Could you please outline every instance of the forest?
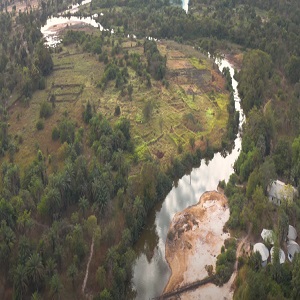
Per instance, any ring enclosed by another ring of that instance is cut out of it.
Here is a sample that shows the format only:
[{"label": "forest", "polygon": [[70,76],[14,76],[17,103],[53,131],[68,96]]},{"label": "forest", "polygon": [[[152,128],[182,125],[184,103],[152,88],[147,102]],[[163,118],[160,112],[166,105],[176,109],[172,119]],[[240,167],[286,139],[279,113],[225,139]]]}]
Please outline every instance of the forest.
[{"label": "forest", "polygon": [[[105,28],[113,28],[117,33],[115,39],[108,32],[65,30],[61,46],[54,49],[45,46],[40,29],[48,17],[65,9],[71,4],[67,1],[42,1],[37,9],[18,11],[9,0],[1,2],[0,25],[0,139],[1,167],[0,202],[0,299],[79,299],[86,290],[96,299],[127,299],[136,297],[131,287],[132,265],[136,257],[134,245],[138,239],[150,213],[165,197],[175,181],[199,164],[201,158],[211,158],[217,150],[225,148],[229,151],[238,129],[238,114],[234,110],[234,103],[228,70],[223,70],[225,95],[221,95],[216,88],[209,87],[206,96],[214,105],[223,103],[223,97],[228,98],[225,110],[219,109],[220,122],[215,125],[226,128],[219,144],[214,142],[215,128],[211,128],[195,112],[201,96],[176,90],[168,71],[167,49],[153,40],[142,40],[146,36],[158,39],[171,40],[217,56],[221,53],[243,55],[235,74],[246,120],[243,130],[241,154],[234,165],[235,172],[227,183],[219,182],[229,200],[230,218],[225,227],[238,236],[251,231],[254,239],[259,237],[262,228],[273,228],[276,233],[276,247],[282,247],[289,223],[299,229],[300,207],[299,198],[280,206],[270,206],[267,196],[267,189],[272,180],[279,179],[298,188],[300,177],[300,106],[300,2],[296,0],[253,1],[247,0],[190,0],[188,13],[166,0],[95,0],[74,14],[82,16],[98,13],[98,19]],[[259,255],[239,258],[239,267],[234,299],[298,299],[300,294],[300,256],[296,257],[292,263],[279,264],[279,258],[265,268],[261,268]],[[168,152],[150,148],[153,143],[159,142],[167,128],[166,121],[157,114],[162,105],[157,96],[145,101],[150,94],[181,98],[190,110],[178,120],[188,129],[188,136],[177,135],[171,130],[168,136],[173,148]],[[58,63],[70,56],[80,54],[89,64],[89,75],[85,81],[63,82],[54,81],[58,67],[67,72],[73,62]],[[130,115],[125,115],[125,109],[132,110],[141,105],[133,120],[147,128],[155,120],[156,132],[147,143],[141,142]],[[91,249],[95,249],[95,264],[91,265],[88,286],[82,286]],[[78,109],[67,101],[63,105],[60,97],[85,97]],[[122,36],[134,33],[139,40],[124,43]],[[113,99],[108,108],[102,103],[106,96]],[[228,274],[220,274],[218,280],[223,283],[228,280]],[[203,68],[203,58],[197,58],[194,64]],[[227,252],[217,259],[226,264]],[[215,74],[209,72],[211,81]],[[30,128],[29,135],[24,128]]]}]

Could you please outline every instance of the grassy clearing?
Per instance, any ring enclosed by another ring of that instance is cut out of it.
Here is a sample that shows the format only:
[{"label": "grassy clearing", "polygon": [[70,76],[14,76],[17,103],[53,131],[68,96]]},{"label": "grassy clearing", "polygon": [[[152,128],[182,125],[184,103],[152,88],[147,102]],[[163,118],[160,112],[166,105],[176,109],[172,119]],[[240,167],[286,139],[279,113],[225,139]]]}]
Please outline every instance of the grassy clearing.
[{"label": "grassy clearing", "polygon": [[209,66],[207,60],[201,59],[202,58],[198,59],[195,57],[190,58],[189,60],[194,67],[200,70],[204,70],[208,68]]},{"label": "grassy clearing", "polygon": [[[182,45],[167,41],[160,41],[159,46],[161,53],[167,56],[168,68],[166,78],[169,84],[168,88],[152,79],[152,87],[148,88],[143,81],[132,68],[128,68],[130,77],[129,82],[133,87],[132,100],[115,87],[115,82],[110,82],[104,91],[96,87],[104,72],[105,65],[97,60],[97,56],[83,52],[79,47],[73,46],[64,47],[62,53],[53,55],[55,70],[47,79],[45,90],[35,92],[28,108],[18,102],[10,110],[10,131],[13,136],[22,136],[23,143],[15,157],[15,161],[22,166],[29,164],[36,154],[36,150],[39,146],[46,156],[51,155],[59,166],[60,159],[60,142],[53,142],[51,136],[52,130],[65,115],[76,121],[77,127],[87,128],[82,119],[82,112],[88,100],[96,112],[100,112],[104,115],[114,124],[119,118],[114,115],[115,106],[120,106],[121,114],[130,120],[132,126],[131,131],[136,145],[135,154],[140,162],[150,156],[156,157],[158,151],[163,153],[162,163],[169,163],[170,157],[176,155],[178,145],[182,145],[184,149],[190,149],[189,140],[192,136],[197,141],[209,139],[212,146],[219,147],[228,116],[227,107],[229,95],[222,91],[224,84],[221,75],[212,68],[212,62],[191,47]],[[45,128],[39,132],[36,128],[36,123],[39,119],[40,104],[44,101],[48,101],[51,95],[55,95],[57,100],[51,116],[44,121]],[[136,42],[130,42],[126,39],[122,46],[131,52],[136,52],[143,56],[143,46],[137,46]],[[143,113],[143,109],[147,101],[151,101],[153,108],[150,119],[146,122]]]}]

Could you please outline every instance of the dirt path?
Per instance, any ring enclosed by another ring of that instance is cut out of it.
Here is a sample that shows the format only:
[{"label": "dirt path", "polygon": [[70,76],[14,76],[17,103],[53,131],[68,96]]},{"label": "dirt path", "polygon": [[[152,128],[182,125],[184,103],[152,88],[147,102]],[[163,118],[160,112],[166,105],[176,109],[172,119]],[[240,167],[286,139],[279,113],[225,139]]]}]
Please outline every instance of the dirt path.
[{"label": "dirt path", "polygon": [[94,247],[94,237],[93,237],[90,249],[90,254],[87,265],[86,270],[85,276],[82,287],[82,292],[83,296],[85,294],[85,290],[88,278],[89,272],[89,268],[91,260],[93,255]]},{"label": "dirt path", "polygon": [[222,299],[226,300],[233,299],[233,297],[235,286],[235,281],[237,276],[238,270],[238,258],[243,254],[243,250],[249,246],[248,241],[249,243],[249,237],[251,233],[252,229],[252,225],[250,225],[247,235],[238,243],[236,254],[236,261],[234,267],[234,271],[229,281],[220,287],[214,285],[214,284],[210,283],[203,286],[194,291],[188,292],[183,295],[183,299],[188,300],[209,300]]},{"label": "dirt path", "polygon": [[238,271],[238,259],[241,255],[242,257],[242,252],[244,248],[244,247],[248,241],[250,235],[252,231],[252,222],[249,227],[247,235],[242,239],[238,245],[236,252],[236,261],[234,267],[234,271],[229,281],[228,282],[230,286],[230,289],[233,290],[234,288],[234,282],[236,278]]}]

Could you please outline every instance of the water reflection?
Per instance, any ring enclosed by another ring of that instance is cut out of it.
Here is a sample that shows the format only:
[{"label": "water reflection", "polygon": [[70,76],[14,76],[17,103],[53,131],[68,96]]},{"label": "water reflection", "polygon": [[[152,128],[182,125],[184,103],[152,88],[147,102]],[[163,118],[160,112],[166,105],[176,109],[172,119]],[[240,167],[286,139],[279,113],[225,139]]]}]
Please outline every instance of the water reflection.
[{"label": "water reflection", "polygon": [[182,6],[183,10],[187,11],[185,12],[187,13],[188,12],[188,8],[189,0],[182,0]]},{"label": "water reflection", "polygon": [[[200,167],[193,169],[190,175],[183,176],[173,188],[167,196],[163,203],[158,205],[149,217],[146,228],[143,232],[136,246],[136,250],[138,254],[138,258],[133,268],[133,278],[132,282],[133,286],[136,291],[136,299],[148,299],[161,294],[168,281],[171,272],[165,259],[165,243],[168,230],[172,219],[174,215],[189,206],[197,203],[201,195],[206,191],[211,190],[215,190],[220,180],[228,181],[229,177],[233,172],[233,165],[239,154],[241,146],[240,133],[234,142],[234,146],[230,154],[219,153],[215,154],[212,160],[208,161],[202,160]],[[240,111],[240,129],[244,120],[244,116],[241,110],[237,90],[237,83],[232,77],[232,83],[234,90],[234,97],[236,110]],[[231,75],[234,76],[234,70],[226,59],[217,61],[220,71],[225,67],[229,67]],[[145,251],[149,246],[150,242],[151,255],[147,254]],[[153,241],[157,241],[154,247]]]},{"label": "water reflection", "polygon": [[[110,31],[113,35],[114,31],[113,30],[106,29],[98,22],[97,23],[96,18],[98,20],[98,13],[90,17],[81,17],[73,16],[69,15],[76,12],[80,6],[88,4],[92,1],[90,0],[85,0],[80,4],[75,4],[69,9],[58,15],[58,17],[52,17],[54,16],[48,18],[46,23],[42,28],[41,26],[41,31],[43,35],[47,45],[50,47],[54,47],[60,43],[61,39],[59,35],[60,27],[61,26],[65,27],[71,24],[80,23],[88,24],[96,28],[99,28],[100,31]],[[101,16],[104,14],[100,14]]]}]

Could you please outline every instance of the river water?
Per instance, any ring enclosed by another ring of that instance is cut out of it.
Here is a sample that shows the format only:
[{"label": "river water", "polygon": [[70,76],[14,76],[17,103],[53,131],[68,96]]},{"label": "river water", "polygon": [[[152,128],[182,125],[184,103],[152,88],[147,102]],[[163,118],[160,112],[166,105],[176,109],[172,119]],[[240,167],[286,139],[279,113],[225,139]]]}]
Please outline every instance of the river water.
[{"label": "river water", "polygon": [[[229,177],[233,172],[233,165],[240,152],[241,144],[241,136],[240,132],[234,142],[234,147],[231,153],[224,157],[219,153],[215,154],[212,160],[207,163],[203,158],[200,167],[193,169],[190,175],[185,175],[179,180],[178,185],[174,186],[162,203],[158,204],[150,216],[140,238],[135,247],[138,257],[133,267],[133,275],[132,284],[137,294],[136,299],[151,299],[152,297],[159,296],[163,291],[167,283],[171,273],[165,258],[165,245],[167,233],[173,216],[187,207],[196,204],[201,196],[205,191],[216,190],[220,180],[228,181]],[[240,106],[240,100],[237,89],[237,82],[233,77],[234,73],[234,69],[228,61],[224,59],[216,61],[221,71],[225,67],[229,67],[234,91],[235,108],[240,114],[239,130],[244,122],[244,115]]]},{"label": "river water", "polygon": [[[182,177],[169,193],[163,202],[157,205],[148,218],[145,228],[135,246],[136,251],[138,256],[133,267],[133,274],[132,285],[136,293],[136,299],[150,299],[161,294],[165,287],[170,276],[170,270],[165,258],[165,245],[167,233],[173,216],[187,207],[196,204],[203,193],[210,190],[215,190],[220,180],[228,181],[229,177],[233,172],[233,165],[240,152],[241,144],[240,132],[234,142],[233,151],[225,156],[220,153],[215,154],[212,160],[208,162],[202,159],[199,168],[194,168],[190,174]],[[101,30],[106,30],[91,17],[85,18],[73,17],[69,18],[62,16],[49,18],[46,23],[41,29],[47,44],[53,46],[60,42],[58,34],[57,26],[74,22],[80,22],[88,24]],[[235,109],[240,112],[240,117],[239,130],[244,122],[244,115],[240,106],[240,100],[237,89],[237,82],[233,77],[234,73],[234,69],[226,59],[216,61],[221,71],[225,67],[229,67],[232,78],[232,83],[234,91]],[[182,7],[187,13],[188,9],[188,0],[182,0]],[[74,13],[78,8],[77,4],[69,10]],[[91,0],[85,0],[83,4],[90,3]]]},{"label": "river water", "polygon": [[188,12],[188,8],[189,0],[182,0],[182,7],[186,12],[187,13]]},{"label": "river water", "polygon": [[[61,42],[61,38],[59,36],[59,25],[64,27],[70,24],[76,24],[82,23],[87,24],[99,29],[101,31],[109,31],[109,29],[105,29],[100,23],[95,20],[98,16],[97,14],[90,17],[81,17],[72,16],[68,17],[64,16],[64,14],[77,12],[79,7],[83,5],[89,4],[93,0],[84,0],[80,5],[78,4],[73,5],[71,8],[63,12],[57,17],[49,17],[46,22],[46,24],[40,29],[43,35],[47,45],[51,47],[55,47],[57,45]],[[110,33],[114,33],[113,28]],[[100,18],[101,16],[103,14],[100,14]]]}]

